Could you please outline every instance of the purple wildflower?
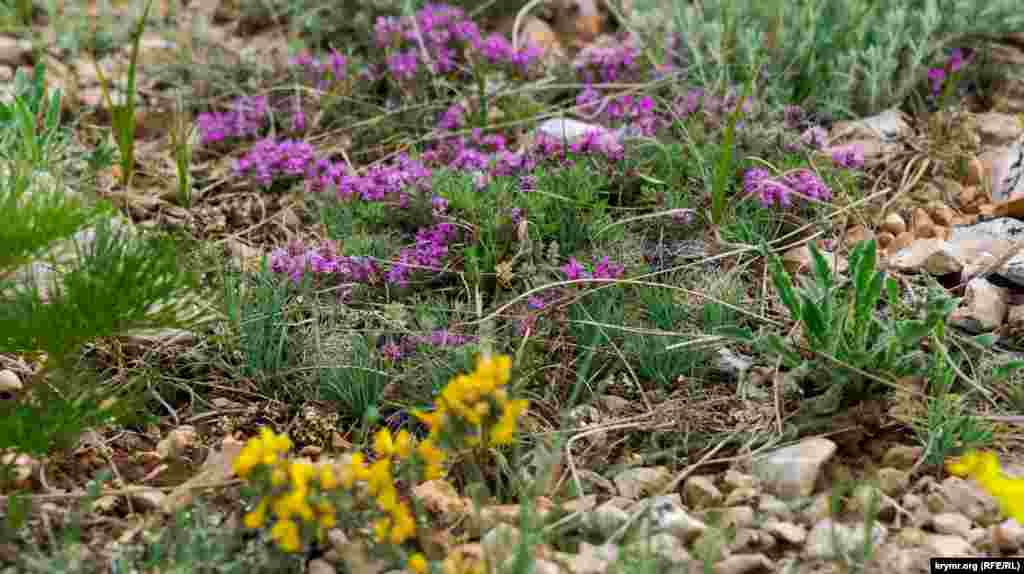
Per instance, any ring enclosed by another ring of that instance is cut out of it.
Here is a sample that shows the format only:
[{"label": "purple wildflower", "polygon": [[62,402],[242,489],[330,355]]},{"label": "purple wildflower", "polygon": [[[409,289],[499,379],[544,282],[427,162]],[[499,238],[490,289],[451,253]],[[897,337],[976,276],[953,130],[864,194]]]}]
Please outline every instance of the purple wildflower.
[{"label": "purple wildflower", "polygon": [[844,146],[833,149],[831,156],[832,160],[835,165],[849,169],[861,169],[864,165],[864,152],[863,148],[860,144],[855,143]]}]

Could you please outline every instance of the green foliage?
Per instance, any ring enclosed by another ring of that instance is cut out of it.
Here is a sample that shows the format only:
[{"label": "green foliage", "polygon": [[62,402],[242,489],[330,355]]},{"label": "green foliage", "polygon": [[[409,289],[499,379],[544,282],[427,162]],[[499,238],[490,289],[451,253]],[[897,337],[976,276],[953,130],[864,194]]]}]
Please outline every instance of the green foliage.
[{"label": "green foliage", "polygon": [[132,47],[126,81],[124,101],[115,104],[110,94],[109,83],[97,61],[93,60],[103,93],[104,100],[111,117],[114,138],[120,152],[121,184],[126,187],[130,184],[134,169],[135,162],[134,158],[136,122],[135,109],[135,90],[137,66],[141,39],[145,29],[147,18],[154,0],[147,0],[144,9],[131,38]]},{"label": "green foliage", "polygon": [[192,158],[192,140],[194,132],[194,127],[185,112],[184,105],[179,95],[177,108],[175,114],[175,118],[169,131],[172,151],[176,169],[178,188],[177,198],[179,205],[189,208],[192,202],[190,170]]},{"label": "green foliage", "polygon": [[577,346],[576,381],[567,404],[574,405],[581,399],[580,394],[595,370],[593,364],[602,343],[612,343],[611,332],[615,326],[623,324],[624,314],[624,291],[622,287],[617,286],[603,286],[582,295],[580,299],[569,306],[570,332]]},{"label": "green foliage", "polygon": [[728,192],[732,185],[734,175],[733,166],[735,153],[734,144],[737,125],[743,113],[743,103],[753,95],[753,77],[747,83],[745,94],[739,98],[734,109],[728,114],[722,140],[720,147],[718,160],[715,166],[710,192],[711,202],[711,223],[717,226],[723,224],[726,214]]},{"label": "green foliage", "polygon": [[383,358],[367,335],[357,334],[351,338],[351,352],[348,364],[326,367],[319,370],[319,385],[321,396],[339,406],[343,415],[352,420],[361,421],[378,408],[385,386],[388,381]]},{"label": "green foliage", "polygon": [[925,463],[932,465],[942,465],[946,458],[962,449],[978,448],[990,444],[992,440],[992,431],[989,425],[969,413],[964,398],[951,393],[956,376],[954,369],[945,361],[934,366],[928,380],[932,396],[928,399],[927,413],[924,421],[915,421],[913,428],[916,438],[925,448]]},{"label": "green foliage", "polygon": [[531,223],[537,226],[544,240],[553,239],[558,242],[561,256],[567,257],[584,249],[588,246],[595,231],[609,224],[607,192],[609,182],[604,172],[585,161],[579,161],[570,166],[555,168],[539,168],[535,171],[536,189],[525,195],[526,207],[531,219]]},{"label": "green foliage", "polygon": [[[832,410],[852,399],[866,398],[880,384],[864,373],[884,377],[898,377],[918,372],[930,362],[920,349],[922,339],[942,330],[947,317],[957,305],[956,301],[943,293],[935,292],[928,298],[923,318],[883,321],[876,315],[876,307],[882,300],[884,287],[890,310],[899,308],[898,290],[894,281],[875,269],[876,255],[875,242],[860,242],[849,255],[849,279],[839,284],[828,262],[812,242],[813,277],[796,284],[783,267],[777,255],[765,253],[769,260],[772,280],[780,300],[800,327],[806,343],[795,346],[776,333],[768,333],[756,338],[747,330],[740,328],[723,328],[722,333],[753,343],[763,351],[779,356],[787,368],[798,369],[811,381],[828,381],[826,390],[828,400],[821,403]],[[813,352],[812,358],[805,358],[807,350]]]},{"label": "green foliage", "polygon": [[813,101],[815,105],[844,115],[871,114],[901,103],[943,47],[978,36],[991,37],[1016,31],[1024,25],[1024,16],[1015,0],[996,0],[980,3],[969,0],[797,0],[710,0],[697,6],[682,2],[673,3],[676,29],[685,40],[684,57],[691,64],[692,78],[702,85],[726,85],[746,82],[758,63],[767,61],[765,96],[775,104]]},{"label": "green foliage", "polygon": [[240,349],[245,361],[243,369],[246,375],[265,379],[278,373],[288,364],[287,345],[288,325],[283,313],[288,299],[287,279],[283,279],[270,271],[265,256],[259,273],[252,278],[252,284],[244,283],[242,277],[232,274],[225,276],[224,295],[227,317],[240,334]]},{"label": "green foliage", "polygon": [[653,287],[645,286],[638,288],[638,294],[643,306],[645,318],[652,323],[655,328],[664,331],[675,330],[686,317],[686,309],[677,303],[672,289],[665,287]]},{"label": "green foliage", "polygon": [[0,156],[26,163],[35,168],[48,168],[54,151],[66,138],[65,130],[60,126],[61,92],[57,89],[48,93],[45,76],[46,65],[41,61],[36,64],[31,76],[21,69],[16,72],[14,83],[14,99],[8,103],[0,102]]},{"label": "green foliage", "polygon": [[114,229],[110,219],[98,221],[94,229],[92,241],[75,242],[78,264],[50,281],[45,295],[37,281],[9,286],[0,309],[0,351],[20,353],[43,351],[54,360],[60,360],[89,340],[149,327],[154,324],[173,324],[187,303],[180,296],[196,278],[180,264],[176,245],[165,240],[134,236],[126,229]]}]

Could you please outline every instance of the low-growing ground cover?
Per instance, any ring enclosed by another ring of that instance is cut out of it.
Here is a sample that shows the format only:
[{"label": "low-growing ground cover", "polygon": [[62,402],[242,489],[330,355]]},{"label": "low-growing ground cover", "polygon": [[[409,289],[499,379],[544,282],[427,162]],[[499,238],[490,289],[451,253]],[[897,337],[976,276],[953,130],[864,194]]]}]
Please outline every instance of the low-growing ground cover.
[{"label": "low-growing ground cover", "polygon": [[[581,2],[475,5],[226,1],[75,6],[14,2],[0,60],[11,81],[0,114],[0,197],[7,217],[0,250],[0,567],[12,572],[482,572],[486,571],[645,572],[665,565],[687,571],[913,571],[935,554],[1011,554],[1023,547],[1018,482],[998,465],[1018,459],[1020,294],[1012,243],[1024,137],[1021,61],[1010,57],[1024,25],[1010,2],[893,2],[657,3]],[[575,20],[600,23],[599,38]],[[1010,231],[978,231],[994,220]]]}]

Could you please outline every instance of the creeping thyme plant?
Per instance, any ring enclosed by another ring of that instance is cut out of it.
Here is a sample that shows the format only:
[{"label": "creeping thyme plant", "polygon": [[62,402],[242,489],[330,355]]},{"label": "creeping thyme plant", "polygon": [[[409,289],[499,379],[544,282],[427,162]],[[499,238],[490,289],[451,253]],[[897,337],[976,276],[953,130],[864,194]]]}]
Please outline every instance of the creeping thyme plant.
[{"label": "creeping thyme plant", "polygon": [[261,528],[271,522],[270,535],[282,551],[298,552],[314,539],[323,541],[327,531],[343,520],[348,527],[361,525],[358,516],[367,513],[375,517],[372,523],[373,540],[385,554],[404,562],[405,566],[417,574],[424,574],[430,568],[424,554],[405,547],[416,538],[417,527],[425,518],[417,515],[415,501],[410,502],[412,487],[422,482],[443,478],[449,454],[466,448],[499,447],[513,443],[519,417],[527,410],[528,401],[511,397],[508,388],[512,364],[509,356],[484,356],[478,360],[475,372],[455,377],[439,394],[432,412],[415,412],[417,419],[429,428],[429,434],[419,441],[405,428],[394,434],[387,428],[382,428],[374,435],[372,462],[359,452],[349,455],[344,463],[317,463],[286,458],[292,441],[264,427],[258,436],[248,442],[234,463],[234,472],[254,486],[261,495],[254,509],[245,515],[244,524],[249,528]]}]

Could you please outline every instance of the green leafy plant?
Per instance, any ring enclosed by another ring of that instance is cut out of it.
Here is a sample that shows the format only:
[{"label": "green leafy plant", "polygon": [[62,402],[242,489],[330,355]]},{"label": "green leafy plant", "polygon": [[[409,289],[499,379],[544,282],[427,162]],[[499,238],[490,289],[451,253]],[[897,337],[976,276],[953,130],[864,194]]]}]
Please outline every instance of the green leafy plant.
[{"label": "green leafy plant", "polygon": [[135,106],[135,84],[140,45],[153,0],[147,0],[140,18],[133,32],[131,39],[132,50],[129,59],[129,65],[126,79],[124,101],[115,104],[111,96],[109,83],[98,62],[94,59],[94,67],[100,80],[104,101],[110,114],[115,141],[120,153],[120,184],[126,187],[130,184],[134,170],[135,160],[134,150],[136,125]]},{"label": "green leafy plant", "polygon": [[817,0],[764,2],[760,0],[709,0],[698,5],[673,2],[675,27],[684,42],[683,53],[697,82],[705,86],[743,83],[757,62],[767,62],[764,95],[768,101],[778,105],[813,101],[813,107],[848,116],[869,115],[899,104],[919,84],[935,54],[947,46],[1000,36],[1021,29],[1024,19],[1015,0],[994,0],[980,4],[971,0],[894,0],[880,4],[866,0]]},{"label": "green leafy plant", "polygon": [[8,155],[7,150],[13,149],[12,158],[27,163],[35,168],[47,168],[52,151],[64,138],[64,129],[60,126],[61,93],[59,89],[47,91],[45,75],[46,68],[44,63],[39,61],[30,77],[22,68],[15,75],[13,100],[9,103],[0,102],[0,151],[0,155]]},{"label": "green leafy plant", "polygon": [[927,465],[942,465],[947,458],[959,450],[986,446],[992,442],[992,428],[979,419],[969,414],[964,397],[952,393],[956,373],[950,364],[944,362],[935,366],[929,379],[929,388],[933,395],[928,399],[927,412],[924,421],[915,421],[913,427],[916,438],[925,448],[924,460]]},{"label": "green leafy plant", "polygon": [[[108,204],[91,205],[29,174],[24,167],[8,164],[0,180],[0,208],[13,216],[0,229],[0,243],[6,247],[0,254],[0,352],[46,356],[44,373],[37,375],[48,383],[36,385],[32,400],[10,401],[0,407],[0,451],[9,448],[28,454],[45,454],[52,448],[70,446],[84,428],[129,414],[134,407],[121,388],[99,384],[94,374],[78,365],[74,356],[84,343],[97,339],[149,328],[189,325],[194,317],[187,294],[196,286],[195,277],[180,264],[177,247],[168,240],[137,235],[126,228],[113,226]],[[49,265],[48,277],[39,275]],[[35,260],[41,265],[25,267]],[[76,232],[84,233],[69,241]]]},{"label": "green leafy plant", "polygon": [[721,332],[755,344],[762,350],[779,357],[786,367],[797,370],[809,381],[826,380],[828,387],[813,389],[825,393],[813,408],[820,408],[822,415],[853,399],[864,398],[877,389],[880,377],[905,376],[927,367],[929,361],[920,349],[921,340],[942,329],[946,319],[957,304],[955,299],[936,292],[928,298],[923,318],[884,321],[877,316],[876,309],[885,291],[889,310],[898,309],[900,304],[897,284],[875,268],[876,248],[873,240],[857,243],[849,257],[849,280],[838,282],[830,264],[812,242],[810,249],[813,260],[812,278],[795,283],[777,256],[764,250],[769,262],[772,280],[780,300],[800,327],[803,343],[794,344],[786,341],[778,333],[768,332],[756,338],[745,328],[723,328]]},{"label": "green leafy plant", "polygon": [[531,218],[531,223],[535,223],[543,238],[550,238],[558,242],[561,256],[567,257],[583,249],[590,244],[595,230],[606,226],[611,221],[608,217],[608,200],[606,194],[608,184],[607,175],[584,162],[580,161],[568,167],[538,169],[535,173],[537,190],[525,195],[526,208]]}]

